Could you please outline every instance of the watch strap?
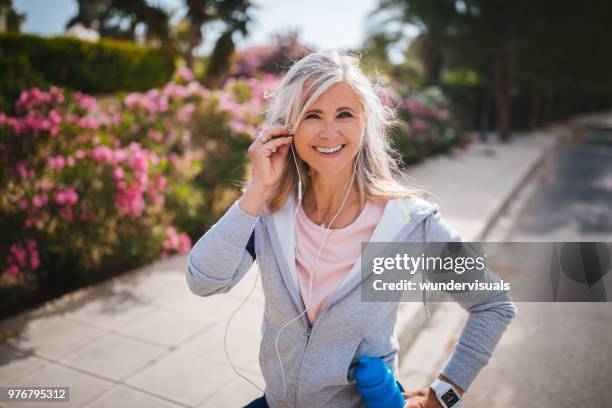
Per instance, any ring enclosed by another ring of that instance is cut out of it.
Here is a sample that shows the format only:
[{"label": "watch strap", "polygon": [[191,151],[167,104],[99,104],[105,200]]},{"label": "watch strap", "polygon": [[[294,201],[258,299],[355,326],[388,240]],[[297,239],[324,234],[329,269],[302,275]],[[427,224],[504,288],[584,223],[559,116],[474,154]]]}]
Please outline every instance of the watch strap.
[{"label": "watch strap", "polygon": [[461,408],[463,401],[462,397],[453,385],[445,381],[439,379],[435,379],[430,386],[436,396],[438,400],[444,408]]}]

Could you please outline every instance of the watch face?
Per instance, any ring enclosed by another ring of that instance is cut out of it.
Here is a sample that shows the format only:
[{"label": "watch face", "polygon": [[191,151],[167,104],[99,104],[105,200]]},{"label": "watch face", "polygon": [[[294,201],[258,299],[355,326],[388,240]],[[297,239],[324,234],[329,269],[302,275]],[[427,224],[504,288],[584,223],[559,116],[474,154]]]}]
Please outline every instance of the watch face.
[{"label": "watch face", "polygon": [[459,398],[455,392],[451,389],[449,389],[446,393],[441,396],[441,398],[444,402],[448,408],[453,407],[459,400]]}]

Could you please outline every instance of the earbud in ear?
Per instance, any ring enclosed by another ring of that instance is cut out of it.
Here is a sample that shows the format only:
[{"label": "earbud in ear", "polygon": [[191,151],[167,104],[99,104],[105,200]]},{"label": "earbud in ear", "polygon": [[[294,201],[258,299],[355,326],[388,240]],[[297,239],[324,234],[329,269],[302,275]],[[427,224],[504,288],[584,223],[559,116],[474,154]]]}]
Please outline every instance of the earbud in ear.
[{"label": "earbud in ear", "polygon": [[291,150],[296,169],[298,176],[298,199],[301,200],[302,198],[302,181],[297,160],[295,153],[294,146],[293,147],[294,139],[291,143]]}]

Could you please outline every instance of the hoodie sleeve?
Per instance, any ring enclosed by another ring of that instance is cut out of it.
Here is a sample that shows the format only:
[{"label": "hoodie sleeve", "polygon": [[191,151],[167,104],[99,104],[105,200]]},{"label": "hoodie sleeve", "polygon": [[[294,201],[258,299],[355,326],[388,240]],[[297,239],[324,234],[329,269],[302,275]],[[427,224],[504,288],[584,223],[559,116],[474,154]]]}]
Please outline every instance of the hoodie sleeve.
[{"label": "hoodie sleeve", "polygon": [[192,293],[202,296],[209,296],[214,294],[227,292],[236,285],[253,264],[254,258],[247,249],[250,238],[260,217],[248,214],[239,207],[237,200],[218,221],[193,246],[187,258],[186,279],[187,284]]},{"label": "hoodie sleeve", "polygon": [[[464,309],[469,312],[469,316],[452,353],[441,373],[463,389],[466,392],[475,378],[483,367],[488,364],[494,350],[506,328],[517,313],[516,305],[512,302],[508,293],[504,292],[470,291],[472,292],[450,294],[454,300]],[[444,220],[436,207],[435,211],[425,221],[425,235],[427,242],[463,242],[457,231]],[[479,282],[495,281],[497,277],[487,268],[479,278]]]}]

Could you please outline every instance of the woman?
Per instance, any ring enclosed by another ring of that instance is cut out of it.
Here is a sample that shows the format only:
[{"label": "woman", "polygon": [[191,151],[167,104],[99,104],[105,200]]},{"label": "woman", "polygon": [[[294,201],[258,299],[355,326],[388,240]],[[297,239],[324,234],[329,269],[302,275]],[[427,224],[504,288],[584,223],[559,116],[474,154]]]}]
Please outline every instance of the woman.
[{"label": "woman", "polygon": [[[265,129],[247,150],[252,163],[252,177],[243,194],[214,226],[198,240],[188,257],[187,282],[193,293],[204,296],[227,292],[243,277],[257,258],[262,277],[265,305],[259,363],[266,385],[265,395],[248,406],[291,407],[363,407],[364,403],[355,385],[354,372],[360,355],[381,356],[396,376],[398,344],[394,332],[397,310],[397,302],[362,302],[359,288],[362,277],[359,270],[361,243],[370,241],[433,242],[461,241],[459,235],[443,220],[436,205],[422,198],[419,192],[405,187],[393,179],[398,171],[386,133],[391,111],[380,102],[372,85],[361,71],[355,57],[335,53],[317,52],[307,56],[293,65],[281,82],[267,116]],[[449,361],[430,388],[406,393],[408,407],[459,407],[460,398],[489,359],[504,330],[517,311],[505,292],[476,301],[457,300],[471,315]]]}]

